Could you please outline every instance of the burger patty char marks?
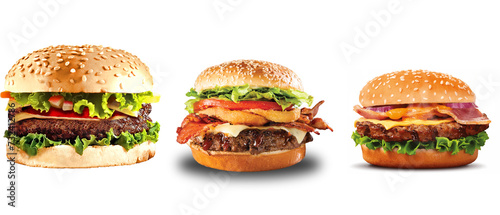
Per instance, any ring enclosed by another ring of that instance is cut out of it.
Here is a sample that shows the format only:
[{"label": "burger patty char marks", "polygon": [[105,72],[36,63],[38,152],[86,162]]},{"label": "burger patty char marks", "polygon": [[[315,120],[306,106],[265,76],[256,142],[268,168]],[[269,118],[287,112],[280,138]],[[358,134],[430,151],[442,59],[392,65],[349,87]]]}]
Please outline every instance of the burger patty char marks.
[{"label": "burger patty char marks", "polygon": [[383,125],[370,122],[357,122],[356,124],[357,132],[362,136],[367,136],[374,139],[384,140],[388,142],[402,142],[410,140],[422,142],[426,142],[435,141],[435,137],[445,137],[449,139],[457,139],[477,134],[487,129],[490,125],[462,125],[455,122],[442,123],[437,125],[421,125],[399,126],[386,130]]},{"label": "burger patty char marks", "polygon": [[[78,136],[82,138],[90,139],[90,135],[94,135],[98,140],[106,137],[106,133],[112,128],[115,135],[119,135],[120,133],[128,131],[130,133],[142,132],[144,129],[148,130],[147,121],[151,121],[149,115],[152,109],[151,104],[143,104],[141,109],[139,110],[138,117],[127,116],[126,118],[115,120],[104,119],[102,120],[77,120],[55,119],[27,119],[14,123],[9,127],[9,131],[19,136],[24,136],[30,133],[46,134],[47,138],[54,140],[59,140],[74,139]],[[15,115],[13,114],[9,114],[9,119]]]},{"label": "burger patty char marks", "polygon": [[206,133],[203,140],[196,138],[194,139],[193,144],[201,146],[204,150],[215,151],[242,152],[249,152],[254,155],[264,152],[295,149],[308,142],[311,142],[313,139],[309,132],[305,136],[302,143],[298,143],[296,138],[285,130],[277,129],[246,129],[241,131],[237,137],[229,137],[222,133]]}]

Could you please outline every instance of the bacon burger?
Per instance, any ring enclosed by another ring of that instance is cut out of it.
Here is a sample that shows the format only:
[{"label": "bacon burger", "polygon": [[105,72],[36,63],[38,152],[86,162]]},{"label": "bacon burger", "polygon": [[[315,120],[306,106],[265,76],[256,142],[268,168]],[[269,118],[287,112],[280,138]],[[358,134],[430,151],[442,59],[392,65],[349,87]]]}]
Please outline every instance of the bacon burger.
[{"label": "bacon burger", "polygon": [[361,145],[364,160],[373,165],[398,168],[442,168],[466,165],[475,161],[478,155],[478,151],[485,143],[488,137],[485,131],[489,126],[490,121],[485,114],[480,112],[475,104],[475,95],[466,83],[449,75],[440,73],[420,70],[415,71],[410,70],[390,73],[375,78],[366,84],[360,94],[359,99],[362,106],[356,105],[353,110],[363,116],[355,122],[356,130],[351,137],[357,145]]},{"label": "bacon burger", "polygon": [[58,168],[84,168],[132,164],[148,160],[155,155],[155,143],[158,139],[159,126],[158,122],[154,123],[149,116],[152,102],[158,102],[160,96],[155,96],[151,91],[153,83],[148,67],[135,56],[127,52],[107,47],[89,45],[77,46],[60,45],[47,47],[29,54],[17,61],[6,76],[5,89],[1,96],[9,99],[9,127],[5,134],[8,139],[7,157],[15,162],[30,166]]},{"label": "bacon burger", "polygon": [[181,125],[177,130],[177,141],[182,144],[186,143],[190,146],[194,159],[199,163],[205,166],[226,171],[263,171],[284,168],[300,162],[305,157],[305,143],[312,141],[311,132],[318,133],[316,129],[331,129],[321,118],[315,118],[322,101],[315,105],[312,109],[308,108],[299,109],[300,105],[304,103],[311,105],[313,101],[313,97],[303,92],[301,80],[294,72],[283,66],[269,62],[253,60],[235,60],[208,68],[199,75],[195,83],[195,87],[185,95],[195,98],[186,101],[186,110],[190,113],[183,121]]}]

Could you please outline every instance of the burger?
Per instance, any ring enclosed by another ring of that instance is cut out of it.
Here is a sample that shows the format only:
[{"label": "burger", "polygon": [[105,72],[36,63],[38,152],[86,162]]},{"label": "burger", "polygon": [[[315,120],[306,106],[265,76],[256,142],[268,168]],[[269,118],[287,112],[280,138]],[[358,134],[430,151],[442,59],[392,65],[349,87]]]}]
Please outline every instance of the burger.
[{"label": "burger", "polygon": [[152,108],[150,103],[159,102],[159,96],[152,94],[153,80],[146,65],[135,56],[125,51],[100,46],[88,45],[79,46],[61,45],[48,47],[33,52],[18,60],[8,73],[5,82],[5,91],[1,93],[2,98],[9,98],[8,110],[9,126],[4,136],[8,138],[7,151],[8,159],[27,166],[57,168],[84,168],[125,165],[146,161],[155,155],[155,142],[157,142],[160,125],[149,118]]},{"label": "burger", "polygon": [[265,61],[251,60],[235,60],[207,68],[197,78],[194,87],[186,95],[193,98],[186,102],[186,109],[189,113],[177,130],[177,141],[182,144],[186,143],[191,149],[193,157],[199,164],[216,169],[230,171],[263,171],[284,168],[300,162],[305,157],[305,144],[312,141],[311,132],[319,134],[317,130],[332,129],[320,118],[315,118],[320,106],[324,102],[321,101],[312,108],[298,108],[303,104],[313,105],[313,97],[304,92],[300,78],[291,70],[283,66]]},{"label": "burger", "polygon": [[481,113],[475,103],[475,95],[466,83],[447,74],[418,70],[413,70],[394,72],[379,76],[368,82],[361,91],[359,99],[362,106],[356,105],[353,110],[363,116],[355,122],[356,131],[351,135],[356,144],[361,146],[364,160],[371,164],[384,167],[403,168],[441,168],[461,166],[469,164],[475,161],[478,155],[478,151],[489,137],[485,131],[491,122],[485,114]]}]

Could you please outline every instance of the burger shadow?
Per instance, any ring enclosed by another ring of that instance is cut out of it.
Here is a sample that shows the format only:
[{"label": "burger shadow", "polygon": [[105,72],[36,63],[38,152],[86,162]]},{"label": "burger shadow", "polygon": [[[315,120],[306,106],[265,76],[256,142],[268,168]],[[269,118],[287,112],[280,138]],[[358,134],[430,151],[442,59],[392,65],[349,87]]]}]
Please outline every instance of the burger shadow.
[{"label": "burger shadow", "polygon": [[357,169],[364,170],[381,170],[408,171],[428,172],[439,171],[444,171],[465,170],[473,170],[482,169],[486,167],[485,165],[478,163],[473,163],[468,165],[455,167],[443,168],[429,168],[417,169],[413,169],[395,168],[378,166],[367,163],[357,163],[353,165],[352,166],[352,167]]},{"label": "burger shadow", "polygon": [[268,171],[254,172],[231,172],[209,168],[199,164],[194,160],[191,154],[187,154],[181,158],[179,166],[187,173],[191,174],[196,177],[209,177],[209,175],[220,173],[229,173],[232,179],[251,180],[253,181],[258,180],[269,180],[278,179],[282,180],[288,178],[295,178],[303,176],[307,176],[314,172],[318,170],[321,162],[319,161],[317,156],[311,155],[306,156],[302,161],[292,166],[281,169]]}]

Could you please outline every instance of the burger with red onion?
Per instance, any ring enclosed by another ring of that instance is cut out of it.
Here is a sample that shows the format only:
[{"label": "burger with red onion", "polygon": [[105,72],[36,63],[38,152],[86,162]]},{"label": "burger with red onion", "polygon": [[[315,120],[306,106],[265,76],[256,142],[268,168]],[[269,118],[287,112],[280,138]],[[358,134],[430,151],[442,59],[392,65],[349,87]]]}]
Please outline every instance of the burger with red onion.
[{"label": "burger with red onion", "polygon": [[354,111],[363,116],[355,122],[356,130],[351,137],[357,145],[361,145],[364,160],[373,165],[398,168],[440,168],[461,166],[469,164],[475,161],[481,148],[488,138],[486,130],[491,122],[486,115],[479,111],[475,103],[476,96],[465,82],[446,74],[419,70],[414,71],[410,70],[390,73],[375,78],[367,83],[360,93],[359,98],[361,105],[354,106]]},{"label": "burger with red onion", "polygon": [[153,80],[146,65],[135,56],[125,51],[106,47],[89,45],[77,46],[62,45],[49,47],[32,52],[19,60],[7,74],[5,82],[5,91],[1,93],[2,97],[9,99],[9,127],[5,134],[8,139],[7,157],[15,162],[30,166],[57,168],[84,168],[132,164],[148,160],[155,155],[155,143],[158,139],[159,126],[158,122],[153,122],[149,115],[152,109],[151,103],[158,102],[159,97],[152,93]]},{"label": "burger with red onion", "polygon": [[332,129],[320,118],[315,118],[322,100],[312,108],[298,108],[303,104],[312,105],[313,97],[304,92],[301,81],[295,73],[286,67],[265,61],[249,60],[235,60],[208,68],[199,75],[193,88],[186,95],[193,98],[186,102],[186,109],[189,113],[177,130],[177,141],[182,144],[186,143],[191,148],[194,159],[199,163],[205,166],[226,171],[263,171],[284,168],[300,162],[305,157],[305,143],[312,141],[311,132],[319,134],[317,130]]}]

